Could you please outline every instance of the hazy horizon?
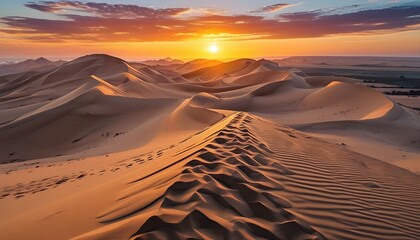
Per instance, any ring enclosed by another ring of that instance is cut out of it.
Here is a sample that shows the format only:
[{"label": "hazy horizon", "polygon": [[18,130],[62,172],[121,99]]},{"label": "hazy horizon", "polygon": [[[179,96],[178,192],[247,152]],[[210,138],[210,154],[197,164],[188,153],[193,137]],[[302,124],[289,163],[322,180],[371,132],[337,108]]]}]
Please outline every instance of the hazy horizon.
[{"label": "hazy horizon", "polygon": [[[258,59],[279,60],[294,57],[309,57],[307,58],[316,57],[327,57],[335,58],[333,57],[354,58],[380,58],[378,57],[387,58],[405,58],[420,59],[420,56],[402,56],[394,55],[396,56],[372,55],[361,56],[359,55],[302,55],[298,55],[294,56],[271,56],[249,57],[243,57],[258,60]],[[71,61],[83,56],[90,55],[99,54],[103,54],[121,58],[118,55],[114,55],[103,53],[90,53],[82,55],[71,57],[58,57],[40,56],[13,58],[14,57],[6,58],[0,58],[0,62],[13,62],[15,63],[27,60],[35,60],[39,58],[45,58],[51,61],[57,61],[61,60],[66,61]],[[190,61],[197,59],[204,59],[224,61],[230,61],[241,58],[192,58],[185,59],[181,58],[176,58],[169,56],[165,57],[147,58],[144,57],[142,59],[141,57],[137,58],[122,58],[127,61],[131,61],[135,62],[137,61],[160,60],[168,58],[172,58],[174,60],[180,60],[185,62]]]}]

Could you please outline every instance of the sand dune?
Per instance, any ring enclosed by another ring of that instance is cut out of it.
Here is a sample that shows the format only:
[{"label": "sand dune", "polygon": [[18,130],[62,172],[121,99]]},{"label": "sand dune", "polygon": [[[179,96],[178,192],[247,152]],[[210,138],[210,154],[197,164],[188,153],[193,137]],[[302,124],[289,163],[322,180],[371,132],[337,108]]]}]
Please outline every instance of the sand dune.
[{"label": "sand dune", "polygon": [[222,63],[222,62],[215,60],[201,59],[197,59],[188,62],[180,66],[175,66],[172,68],[170,69],[173,69],[180,73],[185,73],[192,72],[199,69],[209,67],[211,67]]},{"label": "sand dune", "polygon": [[340,77],[307,76],[298,69],[289,69],[266,60],[241,59],[229,62],[198,60],[182,64],[157,64],[131,63],[108,55],[88,55],[36,74],[29,72],[0,77],[0,213],[0,239],[7,239],[244,239],[419,239],[420,191],[420,147],[420,117],[418,113],[397,104],[378,91],[358,84],[358,80]]},{"label": "sand dune", "polygon": [[[298,108],[302,110],[319,109],[327,109],[328,113],[324,113],[326,117],[329,121],[333,120],[337,120],[336,115],[340,121],[342,119],[349,120],[353,119],[360,120],[378,118],[387,113],[393,106],[393,102],[380,93],[365,87],[358,85],[334,81],[329,84],[325,87],[314,92],[305,97]],[[368,101],[373,98],[375,101]],[[351,94],[351,98],[347,97]],[[334,98],[334,102],[330,100]],[[333,116],[328,116],[332,113]],[[337,114],[338,110],[340,114]]]},{"label": "sand dune", "polygon": [[16,63],[1,65],[0,66],[0,75],[9,75],[18,73],[28,71],[35,73],[41,72],[53,69],[65,63],[66,62],[61,60],[53,62],[49,60],[42,57],[41,57],[37,59],[31,59]]}]

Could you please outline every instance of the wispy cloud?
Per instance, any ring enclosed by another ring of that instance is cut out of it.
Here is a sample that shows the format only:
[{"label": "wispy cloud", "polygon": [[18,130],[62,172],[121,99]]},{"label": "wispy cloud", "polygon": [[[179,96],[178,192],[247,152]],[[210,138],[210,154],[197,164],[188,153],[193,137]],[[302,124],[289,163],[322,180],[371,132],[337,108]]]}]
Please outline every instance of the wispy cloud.
[{"label": "wispy cloud", "polygon": [[283,3],[279,3],[277,4],[266,6],[263,7],[253,11],[250,13],[259,13],[276,12],[286,8],[296,6],[301,4],[303,3],[291,4]]}]

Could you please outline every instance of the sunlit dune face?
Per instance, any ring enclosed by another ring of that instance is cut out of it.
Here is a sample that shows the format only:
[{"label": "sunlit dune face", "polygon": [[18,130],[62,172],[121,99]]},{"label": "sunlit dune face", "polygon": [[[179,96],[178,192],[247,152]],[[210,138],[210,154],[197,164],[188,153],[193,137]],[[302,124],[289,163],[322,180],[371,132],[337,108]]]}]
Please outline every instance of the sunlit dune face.
[{"label": "sunlit dune face", "polygon": [[208,49],[208,51],[212,53],[216,53],[219,52],[219,49],[217,45],[213,44],[214,45],[210,45]]}]

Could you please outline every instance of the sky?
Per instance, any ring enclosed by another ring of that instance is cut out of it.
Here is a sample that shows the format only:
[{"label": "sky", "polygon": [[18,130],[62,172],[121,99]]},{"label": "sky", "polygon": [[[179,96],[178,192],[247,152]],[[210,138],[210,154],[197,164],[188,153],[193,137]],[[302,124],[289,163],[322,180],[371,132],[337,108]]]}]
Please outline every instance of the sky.
[{"label": "sky", "polygon": [[127,0],[113,1],[101,0],[79,1],[25,1],[21,0],[7,1],[1,0],[0,5],[0,59],[17,59],[34,58],[42,56],[53,59],[70,59],[83,55],[95,53],[104,53],[114,55],[129,60],[155,59],[169,57],[187,60],[198,58],[230,59],[246,57],[319,56],[420,56],[420,1],[404,0],[215,0]]}]

